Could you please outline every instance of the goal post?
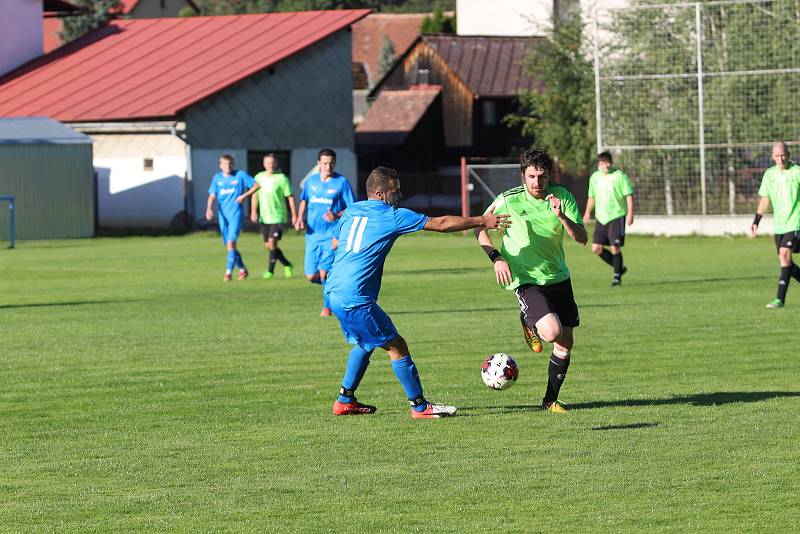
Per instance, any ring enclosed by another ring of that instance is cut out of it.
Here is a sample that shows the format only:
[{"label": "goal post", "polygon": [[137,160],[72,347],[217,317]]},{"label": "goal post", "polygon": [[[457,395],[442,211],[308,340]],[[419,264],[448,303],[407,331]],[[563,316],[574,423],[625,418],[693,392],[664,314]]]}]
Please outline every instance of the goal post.
[{"label": "goal post", "polygon": [[461,158],[461,185],[462,215],[466,217],[483,214],[484,211],[499,194],[513,187],[521,185],[520,167],[518,163],[498,164],[469,164],[467,158]]},{"label": "goal post", "polygon": [[4,201],[8,202],[9,218],[9,241],[10,243],[8,248],[13,249],[15,246],[15,196],[0,196],[0,202]]}]

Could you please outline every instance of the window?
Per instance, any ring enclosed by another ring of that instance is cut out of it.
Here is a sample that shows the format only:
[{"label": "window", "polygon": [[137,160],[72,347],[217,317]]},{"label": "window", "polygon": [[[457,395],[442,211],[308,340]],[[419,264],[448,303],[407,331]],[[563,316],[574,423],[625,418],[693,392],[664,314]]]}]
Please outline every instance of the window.
[{"label": "window", "polygon": [[152,158],[144,158],[143,163],[143,170],[146,172],[150,172],[154,170],[154,159]]},{"label": "window", "polygon": [[481,105],[482,117],[482,121],[483,125],[488,126],[493,126],[497,125],[497,117],[496,102],[489,100],[483,100]]}]

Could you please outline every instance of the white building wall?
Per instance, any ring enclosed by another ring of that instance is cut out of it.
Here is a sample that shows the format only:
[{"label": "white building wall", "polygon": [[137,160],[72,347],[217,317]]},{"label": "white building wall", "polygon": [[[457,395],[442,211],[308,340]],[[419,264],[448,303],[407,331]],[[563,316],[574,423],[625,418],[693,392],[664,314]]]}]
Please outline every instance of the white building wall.
[{"label": "white building wall", "polygon": [[[182,225],[186,202],[185,196],[187,168],[186,145],[178,138],[169,134],[111,134],[107,135],[92,135],[94,143],[94,164],[97,180],[98,223],[102,227],[135,227],[166,228]],[[145,159],[152,160],[152,170],[145,170]]]},{"label": "white building wall", "polygon": [[43,0],[0,0],[0,75],[10,71],[19,66],[43,54]]}]

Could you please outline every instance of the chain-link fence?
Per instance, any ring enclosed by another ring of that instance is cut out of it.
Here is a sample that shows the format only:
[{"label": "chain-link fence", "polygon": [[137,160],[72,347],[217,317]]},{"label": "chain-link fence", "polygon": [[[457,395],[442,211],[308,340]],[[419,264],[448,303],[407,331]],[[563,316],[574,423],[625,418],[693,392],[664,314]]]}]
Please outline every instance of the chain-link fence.
[{"label": "chain-link fence", "polygon": [[595,22],[595,61],[598,151],[611,150],[617,166],[624,170],[634,183],[638,213],[658,215],[711,215],[752,213],[757,205],[757,191],[763,171],[771,165],[770,148],[776,140],[800,145],[800,122],[795,109],[800,101],[800,0],[732,0],[644,5],[597,10]]}]

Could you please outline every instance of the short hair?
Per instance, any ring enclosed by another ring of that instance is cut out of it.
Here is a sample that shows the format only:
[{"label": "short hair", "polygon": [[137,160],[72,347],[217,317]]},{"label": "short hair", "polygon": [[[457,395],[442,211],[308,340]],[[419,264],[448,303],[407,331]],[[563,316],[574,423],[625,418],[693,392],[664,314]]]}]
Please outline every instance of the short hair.
[{"label": "short hair", "polygon": [[553,161],[547,153],[539,149],[530,149],[523,152],[520,157],[520,166],[523,176],[527,168],[531,167],[546,171],[548,175],[552,174],[553,168]]},{"label": "short hair", "polygon": [[336,159],[336,152],[332,149],[326,148],[319,150],[317,161],[319,161],[320,160],[322,156],[331,156],[335,161]]},{"label": "short hair", "polygon": [[268,158],[268,157],[271,158],[275,159],[277,162],[277,158],[275,154],[273,153],[268,153],[263,156],[262,160]]},{"label": "short hair", "polygon": [[608,151],[603,151],[597,155],[598,162],[605,162],[611,164],[613,163],[613,159],[611,153]]},{"label": "short hair", "polygon": [[234,158],[232,155],[228,154],[224,154],[220,156],[220,159],[223,159],[229,161],[232,165],[234,162]]},{"label": "short hair", "polygon": [[379,166],[372,170],[368,176],[366,182],[367,193],[385,192],[390,189],[391,182],[398,180],[398,174],[396,170],[391,168]]}]

